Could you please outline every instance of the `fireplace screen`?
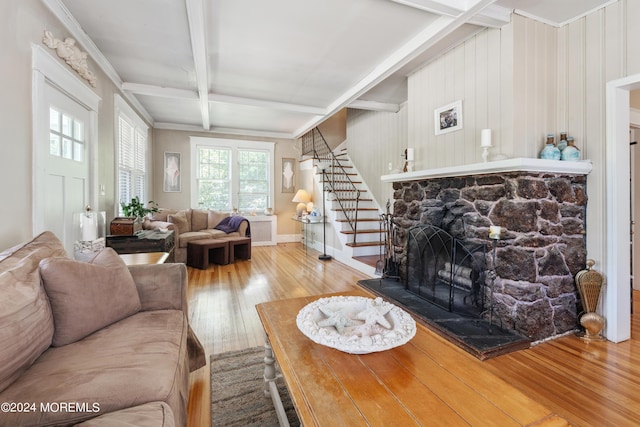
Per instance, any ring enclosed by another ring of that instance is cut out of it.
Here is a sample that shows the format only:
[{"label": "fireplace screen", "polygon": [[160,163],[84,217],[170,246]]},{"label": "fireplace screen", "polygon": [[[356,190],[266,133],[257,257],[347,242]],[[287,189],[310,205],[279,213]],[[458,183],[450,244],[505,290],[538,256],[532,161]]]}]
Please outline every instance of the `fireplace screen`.
[{"label": "fireplace screen", "polygon": [[406,290],[437,305],[451,312],[472,316],[480,317],[485,309],[485,293],[486,245],[477,245],[470,247],[440,228],[429,225],[419,225],[409,229],[407,237]]}]

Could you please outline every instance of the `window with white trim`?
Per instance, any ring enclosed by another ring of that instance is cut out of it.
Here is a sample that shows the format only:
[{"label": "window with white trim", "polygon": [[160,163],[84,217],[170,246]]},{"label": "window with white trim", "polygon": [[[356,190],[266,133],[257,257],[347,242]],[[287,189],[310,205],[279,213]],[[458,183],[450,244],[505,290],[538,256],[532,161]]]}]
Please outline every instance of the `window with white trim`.
[{"label": "window with white trim", "polygon": [[148,202],[148,187],[149,183],[148,170],[148,128],[138,116],[120,97],[116,95],[116,113],[117,157],[118,161],[117,180],[117,200],[118,216],[123,214],[119,203],[123,202],[128,203],[136,196],[144,203]]},{"label": "window with white trim", "polygon": [[268,142],[192,137],[191,141],[192,183],[192,207],[222,211],[229,211],[235,208],[244,213],[262,212],[268,207],[273,199],[274,185],[274,144]]}]

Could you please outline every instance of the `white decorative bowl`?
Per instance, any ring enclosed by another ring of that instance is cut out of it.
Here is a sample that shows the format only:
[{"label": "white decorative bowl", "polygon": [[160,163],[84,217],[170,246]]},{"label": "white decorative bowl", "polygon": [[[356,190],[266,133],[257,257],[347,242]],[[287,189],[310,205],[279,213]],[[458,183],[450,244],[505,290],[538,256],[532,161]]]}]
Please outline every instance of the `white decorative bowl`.
[{"label": "white decorative bowl", "polygon": [[296,323],[301,332],[314,342],[352,354],[363,354],[387,350],[407,343],[416,334],[416,324],[413,318],[406,312],[400,308],[380,298],[373,299],[359,296],[335,296],[316,300],[303,307],[297,315]]}]

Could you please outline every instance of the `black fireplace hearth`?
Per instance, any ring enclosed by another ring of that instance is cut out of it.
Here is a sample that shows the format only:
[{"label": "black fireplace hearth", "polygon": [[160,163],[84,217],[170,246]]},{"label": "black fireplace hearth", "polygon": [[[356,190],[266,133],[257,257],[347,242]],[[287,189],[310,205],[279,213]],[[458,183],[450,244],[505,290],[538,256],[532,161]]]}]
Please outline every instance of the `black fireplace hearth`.
[{"label": "black fireplace hearth", "polygon": [[450,311],[439,306],[414,293],[407,292],[406,286],[396,279],[370,279],[358,281],[358,284],[378,295],[402,307],[412,314],[425,325],[451,342],[482,360],[530,347],[530,340],[498,325],[490,325],[489,321],[484,319]]}]

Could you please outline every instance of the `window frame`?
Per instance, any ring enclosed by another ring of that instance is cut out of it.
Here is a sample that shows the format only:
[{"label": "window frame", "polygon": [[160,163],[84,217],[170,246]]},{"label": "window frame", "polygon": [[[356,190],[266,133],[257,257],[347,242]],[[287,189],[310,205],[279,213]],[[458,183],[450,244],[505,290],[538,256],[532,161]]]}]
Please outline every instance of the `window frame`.
[{"label": "window frame", "polygon": [[[122,97],[116,94],[114,105],[114,137],[115,159],[115,180],[114,193],[115,203],[114,210],[115,216],[122,216],[121,202],[129,203],[131,200],[122,200],[120,190],[120,174],[121,170],[120,163],[120,122],[122,118],[133,130],[132,140],[133,148],[134,167],[132,173],[130,184],[131,197],[140,197],[141,202],[146,204],[151,199],[151,179],[150,160],[149,127],[140,117],[125,101]],[[136,167],[137,150],[139,145],[144,146],[144,171],[140,172]],[[144,194],[138,194],[138,187],[137,182],[140,177],[144,178],[143,190]]]},{"label": "window frame", "polygon": [[[274,170],[275,154],[275,143],[271,142],[234,139],[199,137],[190,137],[190,148],[191,156],[190,160],[192,173],[190,178],[191,184],[191,207],[201,209],[209,209],[204,207],[199,206],[198,178],[199,158],[199,147],[226,149],[231,150],[231,158],[230,162],[231,174],[231,205],[229,211],[235,207],[239,208],[239,184],[240,180],[239,173],[239,151],[245,150],[256,151],[263,151],[268,152],[268,162],[269,160],[268,173],[269,187],[267,195],[267,207],[273,207],[275,192],[275,174]],[[241,213],[252,213],[251,210],[246,209],[238,211]]]}]

